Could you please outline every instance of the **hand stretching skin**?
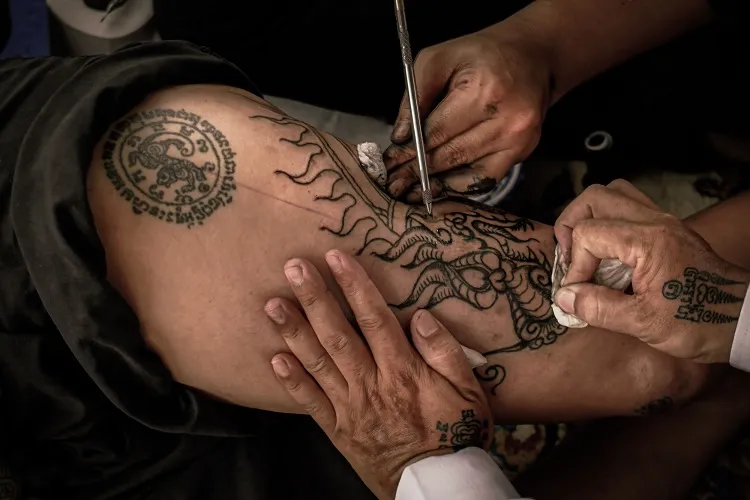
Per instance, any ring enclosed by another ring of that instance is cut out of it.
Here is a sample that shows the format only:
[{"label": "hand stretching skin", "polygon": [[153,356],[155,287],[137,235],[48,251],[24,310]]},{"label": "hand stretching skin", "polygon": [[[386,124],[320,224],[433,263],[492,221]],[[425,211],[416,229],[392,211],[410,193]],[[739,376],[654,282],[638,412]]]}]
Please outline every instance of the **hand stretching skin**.
[{"label": "hand stretching skin", "polygon": [[274,355],[272,366],[280,382],[307,413],[311,415],[372,491],[381,499],[393,499],[403,470],[411,463],[429,456],[449,453],[468,446],[486,448],[489,444],[492,417],[484,394],[474,376],[459,343],[426,311],[417,311],[411,322],[412,339],[416,350],[411,346],[396,318],[361,266],[350,256],[335,250],[326,254],[326,260],[357,320],[362,336],[353,329],[318,271],[308,260],[292,259],[285,265],[285,273],[296,296],[304,310],[305,316],[288,300],[274,297],[264,308],[292,352]]},{"label": "hand stretching skin", "polygon": [[[595,326],[631,335],[670,355],[702,362],[727,362],[739,316],[750,279],[750,273],[721,259],[701,237],[676,218],[663,212],[643,193],[626,181],[618,180],[607,186],[591,186],[567,207],[555,223],[555,235],[570,266],[565,282],[554,298],[559,307]],[[633,268],[632,295],[589,283],[600,261],[605,258],[616,258]]]}]

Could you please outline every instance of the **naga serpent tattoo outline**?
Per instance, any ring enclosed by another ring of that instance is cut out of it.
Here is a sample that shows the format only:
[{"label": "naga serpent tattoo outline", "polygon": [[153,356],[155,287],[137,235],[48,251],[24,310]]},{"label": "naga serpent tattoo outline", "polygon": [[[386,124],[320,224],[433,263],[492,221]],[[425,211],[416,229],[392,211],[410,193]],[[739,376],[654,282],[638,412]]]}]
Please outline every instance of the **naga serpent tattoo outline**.
[{"label": "naga serpent tattoo outline", "polygon": [[[510,215],[500,210],[464,199],[456,200],[466,206],[466,211],[446,213],[442,219],[433,219],[419,208],[411,207],[401,216],[396,215],[397,202],[385,194],[367,175],[363,176],[373,189],[364,189],[337,153],[329,139],[305,123],[282,114],[272,107],[264,106],[276,116],[254,115],[249,119],[267,122],[287,130],[278,141],[308,151],[307,164],[297,172],[278,170],[274,172],[299,186],[319,185],[325,194],[314,197],[316,201],[336,203],[343,206],[338,227],[322,226],[321,229],[339,237],[357,237],[363,239],[357,255],[366,254],[419,273],[408,294],[402,301],[390,306],[400,309],[412,307],[431,308],[447,300],[459,300],[478,310],[488,310],[504,297],[509,305],[517,341],[506,346],[483,353],[485,357],[528,349],[534,350],[553,343],[568,330],[556,321],[551,308],[551,278],[552,264],[543,252],[531,247],[538,241],[523,234],[534,229],[534,223],[527,219]],[[507,375],[503,365],[494,362],[475,371],[479,379],[492,385],[491,392],[493,396]],[[336,138],[332,139],[359,165],[356,152],[347,144]],[[460,250],[456,244],[462,242]]]}]

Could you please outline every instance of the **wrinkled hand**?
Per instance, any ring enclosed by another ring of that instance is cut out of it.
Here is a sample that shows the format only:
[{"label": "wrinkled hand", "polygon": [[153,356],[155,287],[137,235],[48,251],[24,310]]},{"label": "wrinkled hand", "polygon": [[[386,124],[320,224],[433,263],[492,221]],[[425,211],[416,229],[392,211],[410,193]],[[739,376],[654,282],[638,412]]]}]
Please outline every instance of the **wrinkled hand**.
[{"label": "wrinkled hand", "polygon": [[[703,362],[728,362],[738,318],[748,285],[750,273],[721,259],[701,237],[676,218],[662,211],[643,193],[626,181],[618,180],[607,186],[591,186],[567,207],[555,224],[555,235],[570,266],[564,285],[553,299],[564,311],[575,315],[591,325],[631,335],[659,350],[677,357]],[[616,258],[633,268],[632,295],[588,283],[602,258]]]},{"label": "wrinkled hand", "polygon": [[488,447],[492,420],[486,398],[473,374],[460,345],[428,311],[417,311],[411,323],[412,337],[416,351],[412,348],[398,321],[362,268],[353,258],[335,250],[325,255],[329,266],[355,316],[364,337],[357,334],[316,268],[307,260],[293,259],[286,263],[285,272],[292,288],[304,310],[307,320],[290,300],[275,298],[266,303],[266,311],[293,354],[277,354],[272,361],[274,372],[291,396],[315,420],[368,486],[380,498],[393,498],[402,472],[411,463],[427,456],[448,453],[467,446]]},{"label": "wrinkled hand", "polygon": [[[429,171],[442,174],[431,178],[434,197],[445,194],[481,194],[490,191],[506,174],[511,166],[531,153],[539,141],[542,121],[550,100],[550,74],[544,61],[532,49],[517,42],[503,42],[482,31],[428,48],[420,52],[415,61],[415,73],[418,91],[420,117],[427,117],[424,126],[425,146]],[[421,199],[421,190],[418,185],[419,171],[411,136],[409,103],[405,94],[391,138],[394,144],[385,151],[384,158],[389,171],[388,192],[398,198],[407,193],[410,202]]]}]

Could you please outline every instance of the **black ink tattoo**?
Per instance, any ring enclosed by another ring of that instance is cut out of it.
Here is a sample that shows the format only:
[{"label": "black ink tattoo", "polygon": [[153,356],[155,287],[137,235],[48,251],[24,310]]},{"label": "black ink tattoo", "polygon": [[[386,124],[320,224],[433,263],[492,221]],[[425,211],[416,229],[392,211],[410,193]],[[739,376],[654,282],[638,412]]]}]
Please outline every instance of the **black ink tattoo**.
[{"label": "black ink tattoo", "polygon": [[653,401],[642,407],[635,410],[636,415],[646,416],[651,415],[662,414],[666,413],[670,411],[674,408],[674,400],[670,397],[663,397]]},{"label": "black ink tattoo", "polygon": [[744,283],[720,276],[716,274],[689,267],[684,270],[684,281],[671,280],[664,283],[662,290],[663,297],[668,300],[677,300],[681,302],[674,317],[678,319],[694,322],[699,322],[717,324],[725,324],[737,321],[738,317],[718,312],[707,307],[709,305],[735,304],[742,303],[745,299],[720,288],[740,285]]},{"label": "black ink tattoo", "polygon": [[[498,387],[504,382],[507,374],[506,370],[501,364],[494,364],[474,369],[475,378],[483,382],[492,383],[491,394],[495,395]],[[497,351],[490,351],[482,354],[486,357],[503,352],[505,352],[501,350]]]},{"label": "black ink tattoo", "polygon": [[185,225],[188,229],[201,224],[215,212],[231,203],[236,189],[234,175],[236,170],[235,155],[227,138],[211,123],[197,115],[184,110],[154,109],[133,114],[116,124],[105,142],[102,158],[107,176],[121,197],[127,201],[136,215],[146,214],[169,223]]},{"label": "black ink tattoo", "polygon": [[453,423],[445,423],[437,420],[436,429],[440,434],[438,439],[440,448],[451,448],[455,451],[469,447],[476,447],[483,448],[484,444],[489,438],[489,423],[487,419],[479,420],[472,409],[462,410],[461,418]]},{"label": "black ink tattoo", "polygon": [[[544,253],[533,248],[538,241],[526,234],[535,228],[531,220],[510,215],[500,210],[463,199],[457,201],[467,207],[465,211],[448,213],[441,219],[429,217],[421,207],[410,207],[403,216],[396,216],[396,202],[381,191],[369,177],[356,178],[329,139],[304,123],[283,115],[276,116],[258,115],[250,119],[266,121],[287,130],[279,141],[310,152],[306,164],[299,172],[275,171],[281,176],[300,186],[319,185],[323,193],[315,199],[341,205],[341,216],[337,225],[320,227],[325,231],[341,237],[355,236],[362,239],[358,254],[366,253],[418,273],[410,291],[401,301],[390,306],[400,309],[413,307],[432,308],[447,300],[457,300],[475,309],[486,310],[497,306],[499,301],[506,300],[509,306],[516,336],[514,343],[482,354],[486,356],[539,348],[553,343],[568,330],[557,322],[551,308],[551,263]],[[505,370],[500,364],[492,364],[476,374],[481,380],[493,384],[492,395],[505,378]],[[358,164],[356,152],[343,142],[333,139],[349,155],[351,164]],[[372,189],[363,189],[368,181]]]}]

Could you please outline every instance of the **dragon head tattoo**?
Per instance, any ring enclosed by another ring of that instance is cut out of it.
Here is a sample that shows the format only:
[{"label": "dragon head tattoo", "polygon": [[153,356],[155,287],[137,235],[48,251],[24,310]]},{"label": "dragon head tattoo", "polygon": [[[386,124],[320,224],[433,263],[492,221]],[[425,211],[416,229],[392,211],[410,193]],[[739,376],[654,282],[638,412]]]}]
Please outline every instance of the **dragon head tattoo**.
[{"label": "dragon head tattoo", "polygon": [[449,299],[458,299],[477,309],[485,310],[494,306],[503,296],[507,298],[518,338],[518,343],[504,350],[535,349],[554,342],[567,329],[556,322],[550,304],[551,264],[542,253],[534,252],[530,244],[537,241],[531,238],[523,238],[518,235],[533,227],[533,223],[526,219],[513,217],[499,212],[472,211],[447,213],[441,222],[431,222],[423,218],[415,211],[409,214],[410,226],[386,252],[374,254],[388,262],[401,262],[405,268],[420,269],[420,273],[407,298],[394,306],[398,308],[417,306],[429,308]]},{"label": "dragon head tattoo", "polygon": [[[327,137],[304,123],[287,116],[256,115],[250,119],[262,120],[288,130],[278,141],[308,152],[306,165],[299,172],[275,171],[279,175],[300,186],[327,185],[324,194],[318,194],[315,200],[341,204],[341,223],[334,227],[323,225],[321,229],[341,237],[354,237],[355,233],[363,239],[359,254],[369,251],[370,255],[420,272],[405,299],[391,307],[403,309],[414,306],[431,308],[447,300],[459,300],[478,310],[486,310],[496,306],[504,297],[509,306],[517,339],[513,343],[483,354],[487,356],[527,349],[537,349],[555,342],[567,329],[556,321],[551,306],[551,263],[542,252],[533,249],[537,240],[523,236],[534,229],[533,222],[465,199],[456,200],[466,207],[466,211],[448,213],[443,218],[433,219],[415,208],[409,209],[404,216],[396,215],[397,202],[381,191],[369,177],[358,178],[337,151],[351,155],[350,162],[359,163],[355,152],[339,139]],[[505,368],[498,363],[483,368],[477,376],[480,380],[493,383],[492,394],[505,379]],[[364,189],[369,182],[373,189]]]}]

